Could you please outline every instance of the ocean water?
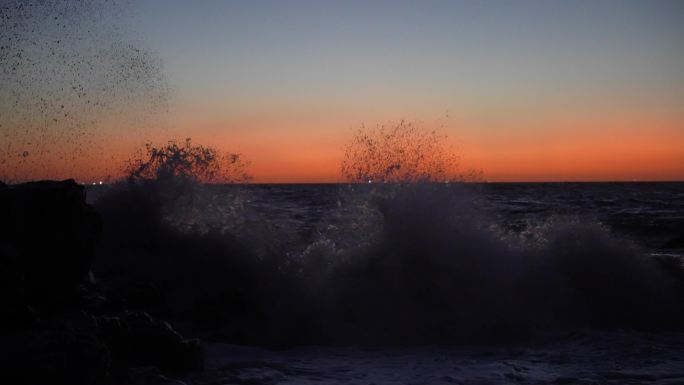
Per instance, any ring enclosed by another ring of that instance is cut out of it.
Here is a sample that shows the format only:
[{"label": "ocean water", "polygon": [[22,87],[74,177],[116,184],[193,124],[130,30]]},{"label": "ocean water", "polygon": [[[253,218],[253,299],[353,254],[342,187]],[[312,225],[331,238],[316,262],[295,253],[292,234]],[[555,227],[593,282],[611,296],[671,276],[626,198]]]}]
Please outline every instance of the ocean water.
[{"label": "ocean water", "polygon": [[[553,221],[574,221],[599,224],[616,235],[624,237],[636,243],[650,253],[682,255],[684,246],[684,182],[618,182],[612,183],[485,183],[460,186],[456,193],[461,199],[468,200],[469,208],[477,211],[480,218],[486,218],[490,225],[511,235],[534,236],[529,232],[539,231]],[[280,233],[273,236],[296,237],[301,244],[292,246],[301,247],[317,238],[325,228],[345,221],[352,222],[358,219],[352,216],[358,212],[339,210],[350,194],[347,185],[329,184],[244,185],[244,204],[254,220],[269,221]],[[234,186],[212,186],[213,201],[221,201],[220,196],[234,190]],[[228,211],[229,202],[224,208],[218,207],[218,211]]]},{"label": "ocean water", "polygon": [[684,268],[682,264],[684,224],[684,183],[539,183],[424,185],[203,185],[174,181],[90,187],[87,196],[102,216],[104,232],[93,271],[106,295],[171,322],[185,333],[203,338],[207,360],[205,370],[182,377],[187,384],[245,383],[283,384],[320,383],[535,383],[681,383],[684,378]]},{"label": "ocean water", "polygon": [[684,269],[682,264],[684,217],[684,183],[417,184],[413,185],[204,185],[159,181],[90,188],[88,197],[103,217],[104,232],[94,270],[117,294],[135,287],[155,287],[155,295],[164,298],[163,316],[205,330],[221,330],[222,341],[253,345],[482,343],[536,339],[541,334],[580,329],[630,329],[654,331],[679,331],[684,323]]}]

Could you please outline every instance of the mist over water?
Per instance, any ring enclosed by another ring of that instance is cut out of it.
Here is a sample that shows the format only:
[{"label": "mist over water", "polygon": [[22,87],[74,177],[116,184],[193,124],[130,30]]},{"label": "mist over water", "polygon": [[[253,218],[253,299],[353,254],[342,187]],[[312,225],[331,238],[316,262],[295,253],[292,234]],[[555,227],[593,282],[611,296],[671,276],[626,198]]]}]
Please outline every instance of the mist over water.
[{"label": "mist over water", "polygon": [[[97,210],[104,216],[105,232],[96,274],[119,279],[128,288],[150,285],[167,304],[156,311],[215,331],[226,342],[269,344],[334,343],[388,343],[503,342],[540,337],[546,333],[581,328],[663,330],[679,330],[684,320],[681,251],[661,238],[677,239],[681,230],[682,184],[635,184],[503,185],[474,184],[342,185],[278,185],[270,186],[194,185],[181,193],[155,183],[145,185],[123,184],[89,192]],[[634,229],[634,222],[644,220],[645,225]]]}]

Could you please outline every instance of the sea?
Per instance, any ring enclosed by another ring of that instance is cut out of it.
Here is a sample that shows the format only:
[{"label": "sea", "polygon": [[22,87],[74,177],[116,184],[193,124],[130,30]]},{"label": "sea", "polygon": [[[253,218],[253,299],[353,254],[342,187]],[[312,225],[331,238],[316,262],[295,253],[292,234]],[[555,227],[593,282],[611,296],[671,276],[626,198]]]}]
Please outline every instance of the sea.
[{"label": "sea", "polygon": [[[523,234],[557,220],[599,224],[609,231],[638,245],[651,254],[684,255],[684,182],[557,182],[553,183],[476,183],[460,185],[454,193],[461,199],[466,200],[470,210],[476,210],[480,217],[486,218],[490,227],[503,229],[508,233]],[[256,184],[241,186],[244,199],[241,203],[254,221],[269,221],[279,233],[273,235],[299,239],[293,246],[302,247],[319,236],[322,228],[346,221],[352,222],[358,219],[351,216],[354,212],[346,212],[346,217],[340,214],[340,207],[351,194],[349,184]],[[220,201],[220,195],[235,192],[235,186],[217,185],[210,187],[213,201]],[[227,205],[217,208],[219,212],[226,212],[233,201],[226,201]],[[372,186],[364,186],[367,194]],[[424,199],[431,199],[428,193]]]},{"label": "sea", "polygon": [[136,186],[125,183],[87,187],[88,199],[103,217],[103,234],[94,274],[118,293],[137,287],[155,287],[171,310],[165,313],[175,325],[199,325],[183,329],[203,338],[206,360],[203,372],[177,375],[186,384],[252,383],[257,384],[594,384],[684,383],[684,182],[604,183],[485,183],[405,185],[291,184],[213,185],[163,183]]}]

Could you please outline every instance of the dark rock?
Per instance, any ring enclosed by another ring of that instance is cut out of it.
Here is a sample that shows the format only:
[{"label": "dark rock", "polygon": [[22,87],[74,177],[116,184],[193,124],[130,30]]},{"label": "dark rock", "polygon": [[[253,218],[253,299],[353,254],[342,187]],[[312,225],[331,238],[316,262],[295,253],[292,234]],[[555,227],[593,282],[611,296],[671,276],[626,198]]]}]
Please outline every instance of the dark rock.
[{"label": "dark rock", "polygon": [[682,257],[675,255],[658,255],[654,257],[655,261],[659,264],[659,266],[665,273],[674,278],[674,282],[679,283],[679,289],[684,291],[684,260]]},{"label": "dark rock", "polygon": [[[201,368],[203,358],[199,341],[182,337],[167,323],[151,317],[146,312],[129,312],[125,300],[118,303],[104,296],[90,269],[102,228],[100,217],[86,202],[84,188],[70,179],[62,182],[46,181],[0,186],[0,304],[0,383],[25,384],[59,383],[81,385],[109,383],[113,374],[124,380],[132,368],[151,367],[175,371]],[[133,304],[144,309],[160,302],[158,290],[153,286],[136,289],[130,299]],[[174,382],[158,374],[154,381]]]},{"label": "dark rock", "polygon": [[111,362],[109,350],[97,334],[96,324],[93,318],[84,314],[76,313],[53,320],[44,322],[34,328],[0,336],[0,384],[58,384],[91,385],[103,383],[108,376]]},{"label": "dark rock", "polygon": [[157,284],[150,282],[133,282],[123,287],[118,289],[119,294],[123,295],[126,305],[129,310],[134,310],[144,311],[157,316],[161,314],[168,314],[169,311],[164,294]]},{"label": "dark rock", "polygon": [[680,249],[684,248],[684,234],[682,234],[667,241],[662,247],[664,249]]},{"label": "dark rock", "polygon": [[186,383],[169,377],[160,372],[158,368],[152,367],[138,367],[136,368],[131,368],[128,373],[128,383],[131,385],[186,385]]},{"label": "dark rock", "polygon": [[3,292],[14,298],[21,295],[26,301],[41,303],[50,302],[69,295],[75,291],[88,275],[94,257],[96,243],[101,232],[101,223],[99,217],[92,208],[86,203],[84,187],[72,180],[58,181],[43,181],[0,187],[0,276],[3,281]]},{"label": "dark rock", "polygon": [[185,339],[173,329],[169,323],[155,319],[143,312],[128,312],[119,316],[98,318],[99,333],[111,349],[113,360],[118,370],[131,366],[155,366],[167,370],[177,371],[192,370],[201,368],[203,359],[200,342],[195,339]]}]

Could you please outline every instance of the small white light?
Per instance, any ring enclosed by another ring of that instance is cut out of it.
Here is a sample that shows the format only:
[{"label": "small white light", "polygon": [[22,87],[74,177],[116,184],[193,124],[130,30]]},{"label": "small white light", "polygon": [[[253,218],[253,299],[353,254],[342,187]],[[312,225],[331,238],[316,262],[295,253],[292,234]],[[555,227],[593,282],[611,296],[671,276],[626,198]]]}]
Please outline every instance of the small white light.
[{"label": "small white light", "polygon": [[102,185],[104,183],[101,181],[99,181],[99,185]]},{"label": "small white light", "polygon": [[368,181],[369,184],[373,182],[372,181],[370,178]]}]

